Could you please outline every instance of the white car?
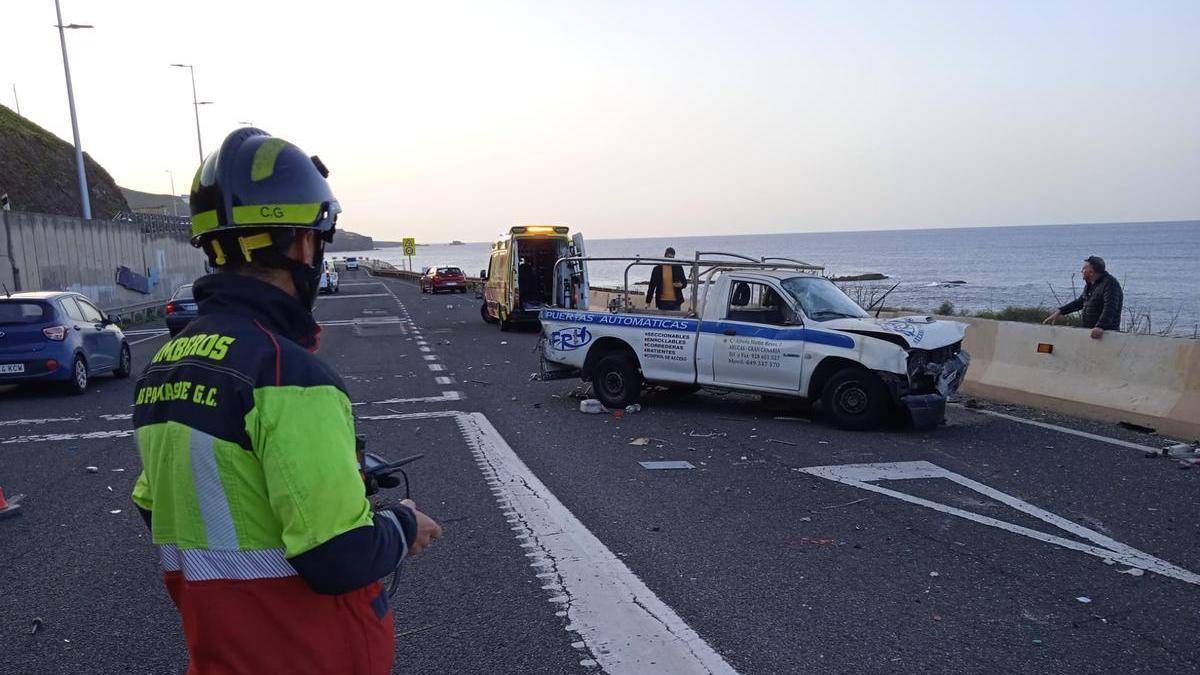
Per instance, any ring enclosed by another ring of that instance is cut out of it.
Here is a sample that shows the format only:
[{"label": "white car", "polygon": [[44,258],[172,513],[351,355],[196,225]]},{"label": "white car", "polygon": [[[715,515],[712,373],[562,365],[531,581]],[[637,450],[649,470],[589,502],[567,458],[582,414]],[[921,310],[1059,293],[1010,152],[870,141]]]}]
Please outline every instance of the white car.
[{"label": "white car", "polygon": [[593,383],[595,395],[606,407],[619,408],[638,402],[644,383],[660,384],[687,392],[706,387],[820,401],[836,425],[850,429],[877,428],[896,405],[909,409],[916,428],[934,428],[944,419],[945,400],[959,388],[969,363],[969,355],[961,350],[966,324],[920,316],[884,319],[873,318],[828,279],[797,269],[778,269],[766,264],[723,263],[710,268],[717,278],[702,280],[694,297],[698,311],[690,315],[652,311],[609,313],[557,307],[542,310],[542,380],[578,375]]},{"label": "white car", "polygon": [[353,270],[357,270],[360,266],[356,257],[345,257],[345,266],[347,271]]},{"label": "white car", "polygon": [[339,293],[339,276],[335,266],[332,262],[327,260],[323,262],[323,268],[319,282],[319,292],[324,293]]}]

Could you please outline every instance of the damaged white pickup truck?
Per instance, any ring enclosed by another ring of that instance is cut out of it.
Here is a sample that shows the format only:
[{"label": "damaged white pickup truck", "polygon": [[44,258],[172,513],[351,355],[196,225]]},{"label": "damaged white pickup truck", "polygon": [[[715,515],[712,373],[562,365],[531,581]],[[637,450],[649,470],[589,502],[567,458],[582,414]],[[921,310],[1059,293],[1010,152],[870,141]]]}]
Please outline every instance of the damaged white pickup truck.
[{"label": "damaged white pickup truck", "polygon": [[[822,268],[797,261],[775,262],[725,254],[697,254],[696,261],[632,259],[627,270],[638,265],[681,264],[691,268],[691,312],[664,312],[652,310],[597,312],[567,306],[542,309],[542,380],[578,376],[593,384],[596,396],[607,408],[623,407],[639,401],[644,385],[657,384],[687,392],[705,388],[740,391],[820,401],[827,415],[841,428],[860,430],[878,428],[893,410],[908,411],[916,428],[934,428],[944,419],[945,401],[963,382],[970,357],[961,348],[966,325],[919,316],[884,319],[872,317],[819,272]],[[585,265],[593,257],[560,259],[558,267]],[[740,258],[736,261],[703,258],[712,255]]]}]

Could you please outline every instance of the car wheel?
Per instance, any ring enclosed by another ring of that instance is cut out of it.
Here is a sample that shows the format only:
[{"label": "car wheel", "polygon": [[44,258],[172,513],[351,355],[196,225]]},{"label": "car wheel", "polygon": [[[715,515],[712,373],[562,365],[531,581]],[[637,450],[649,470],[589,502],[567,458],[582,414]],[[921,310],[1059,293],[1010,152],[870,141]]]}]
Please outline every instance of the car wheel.
[{"label": "car wheel", "polygon": [[86,391],[89,381],[89,376],[85,359],[82,355],[77,355],[73,361],[72,370],[72,377],[68,384],[68,388],[71,393],[77,394],[81,394]]},{"label": "car wheel", "polygon": [[117,378],[127,378],[131,373],[131,352],[128,344],[123,344],[121,348],[118,367],[113,371],[113,375]]},{"label": "car wheel", "polygon": [[487,323],[492,324],[498,321],[488,313],[487,303],[483,303],[480,310],[481,316],[483,320]]},{"label": "car wheel", "polygon": [[825,410],[837,427],[849,430],[864,430],[877,429],[883,422],[888,409],[889,399],[887,389],[877,376],[863,368],[846,368],[834,374],[826,384],[822,393],[822,402]]},{"label": "car wheel", "polygon": [[622,408],[635,403],[640,399],[643,381],[635,360],[627,354],[611,354],[600,359],[593,370],[592,377],[593,388],[598,399],[607,408]]}]

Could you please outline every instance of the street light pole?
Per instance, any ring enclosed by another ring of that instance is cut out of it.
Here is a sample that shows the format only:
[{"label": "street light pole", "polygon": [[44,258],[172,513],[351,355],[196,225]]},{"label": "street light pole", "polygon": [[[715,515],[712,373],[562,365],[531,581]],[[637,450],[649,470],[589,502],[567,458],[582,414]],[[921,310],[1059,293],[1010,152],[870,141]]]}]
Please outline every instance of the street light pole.
[{"label": "street light pole", "polygon": [[175,185],[173,177],[173,172],[170,170],[166,170],[170,177],[171,191],[171,200],[173,215],[174,216],[178,217],[177,208],[177,196],[175,190]]},{"label": "street light pole", "polygon": [[207,101],[202,103],[198,101],[194,73],[194,66],[191,64],[171,64],[172,67],[188,68],[191,75],[191,81],[193,92],[193,102],[195,117],[199,158],[200,163],[203,163],[204,159],[202,144],[200,123],[198,111],[199,105],[212,103]]},{"label": "street light pole", "polygon": [[72,24],[68,26],[63,26],[59,0],[55,0],[56,15],[58,20],[57,27],[59,31],[71,119],[75,149],[82,216],[86,220],[91,220],[91,213],[90,200],[86,178],[84,161],[81,146],[75,105],[67,51],[65,40],[65,28],[91,28],[91,26]]}]

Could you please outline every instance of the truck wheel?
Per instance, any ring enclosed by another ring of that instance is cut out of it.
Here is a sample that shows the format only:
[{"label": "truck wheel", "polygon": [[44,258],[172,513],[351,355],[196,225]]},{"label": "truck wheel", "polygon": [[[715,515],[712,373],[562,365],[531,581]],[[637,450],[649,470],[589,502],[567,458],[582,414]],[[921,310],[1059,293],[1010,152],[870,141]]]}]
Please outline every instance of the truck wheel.
[{"label": "truck wheel", "polygon": [[496,323],[497,320],[488,313],[487,303],[482,303],[480,312],[482,319],[487,323],[492,324]]},{"label": "truck wheel", "polygon": [[627,354],[611,354],[600,359],[593,370],[592,377],[593,388],[597,397],[605,407],[616,409],[637,403],[640,398],[643,381],[635,361]]},{"label": "truck wheel", "polygon": [[846,368],[832,375],[822,391],[822,401],[825,411],[839,428],[850,430],[868,430],[878,428],[882,423],[887,412],[889,399],[887,389],[877,376],[862,368]]}]

